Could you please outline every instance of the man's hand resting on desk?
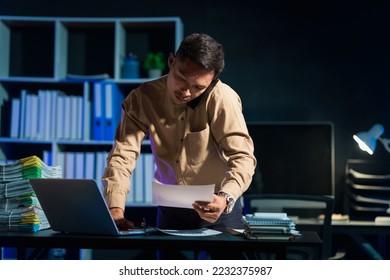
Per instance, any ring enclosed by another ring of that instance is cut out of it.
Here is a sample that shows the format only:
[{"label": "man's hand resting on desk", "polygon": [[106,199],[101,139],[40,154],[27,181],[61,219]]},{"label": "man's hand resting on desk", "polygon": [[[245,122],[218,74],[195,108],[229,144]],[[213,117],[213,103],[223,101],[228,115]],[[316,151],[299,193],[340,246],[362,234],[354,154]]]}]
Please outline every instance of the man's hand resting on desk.
[{"label": "man's hand resting on desk", "polygon": [[115,223],[119,229],[120,230],[126,230],[134,228],[134,223],[131,221],[127,220],[124,216],[124,211],[120,208],[110,208],[110,212],[115,222]]},{"label": "man's hand resting on desk", "polygon": [[227,205],[227,203],[225,197],[215,195],[214,194],[212,202],[199,201],[195,201],[193,204],[194,209],[195,209],[201,218],[209,222],[213,223],[217,221],[220,216],[223,212]]}]

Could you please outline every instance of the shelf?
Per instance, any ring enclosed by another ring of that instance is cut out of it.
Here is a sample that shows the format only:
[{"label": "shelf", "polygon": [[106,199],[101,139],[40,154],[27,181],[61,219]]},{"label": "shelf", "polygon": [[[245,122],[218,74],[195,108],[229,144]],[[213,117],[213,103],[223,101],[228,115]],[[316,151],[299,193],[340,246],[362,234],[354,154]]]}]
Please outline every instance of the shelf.
[{"label": "shelf", "polygon": [[[106,157],[112,146],[114,136],[108,138],[113,140],[103,140],[94,137],[94,119],[97,101],[95,85],[101,83],[105,88],[110,83],[122,98],[139,85],[150,80],[144,70],[140,68],[140,77],[135,79],[123,79],[122,74],[122,65],[125,57],[130,53],[136,54],[142,66],[142,61],[149,52],[163,52],[166,57],[177,49],[183,37],[183,25],[180,17],[101,18],[0,16],[0,161],[4,162],[33,155],[45,159],[54,165],[63,164],[64,174],[70,174],[67,169],[73,166],[65,164],[63,157],[85,156],[93,154],[99,161],[99,166],[93,171],[95,180],[100,181]],[[141,149],[142,154],[150,154],[151,150],[149,140],[144,140]],[[108,80],[92,79],[91,75],[99,75],[108,74]],[[22,119],[26,122],[32,119],[33,129],[22,125]],[[122,101],[118,99],[114,105],[119,111]],[[136,203],[143,203],[138,194]],[[69,78],[70,74],[77,76]],[[20,118],[16,123],[15,118]]]},{"label": "shelf", "polygon": [[[121,79],[121,67],[124,57],[131,52],[137,55],[141,60],[145,58],[147,53],[159,51],[163,52],[166,56],[177,49],[182,39],[183,33],[183,26],[180,18],[176,17],[122,18],[77,18],[61,17],[57,18],[33,17],[24,17],[2,16],[0,20],[0,37],[3,43],[0,47],[0,60],[5,62],[0,65],[0,77],[4,78],[8,77],[45,78],[64,79],[68,73],[74,74],[91,75],[102,73],[108,73],[113,80]],[[142,77],[146,77],[145,73],[141,71]]]},{"label": "shelf", "polygon": [[35,20],[31,18],[20,18],[19,20],[8,17],[5,18],[0,18],[0,36],[2,43],[0,47],[0,58],[2,62],[0,66],[0,76],[9,77],[15,76],[28,77],[53,77],[54,73],[54,49],[55,27],[55,21]]},{"label": "shelf", "polygon": [[[0,83],[47,83],[60,84],[58,83],[67,84],[65,83],[72,84],[81,84],[85,82],[94,82],[93,79],[59,79],[40,77],[0,77]],[[105,79],[104,81],[110,82],[114,82],[118,84],[129,85],[138,85],[145,82],[153,80],[150,78],[140,78],[138,79]]]},{"label": "shelf", "polygon": [[[41,90],[50,90],[63,92],[68,95],[76,95],[94,104],[93,84],[98,81],[89,78],[67,79],[69,74],[84,76],[107,73],[110,78],[104,82],[117,84],[120,88],[121,93],[125,96],[135,87],[150,80],[141,68],[140,78],[132,79],[122,79],[121,68],[124,57],[130,52],[136,54],[141,61],[149,52],[161,51],[167,56],[178,48],[183,36],[183,25],[179,17],[104,18],[52,17],[34,17],[0,16],[0,62],[0,113],[2,118],[0,125],[0,137],[10,136],[10,124],[6,122],[11,119],[11,104],[13,99],[20,98],[23,90],[36,93]],[[89,140],[92,138],[83,136],[82,140]]]}]

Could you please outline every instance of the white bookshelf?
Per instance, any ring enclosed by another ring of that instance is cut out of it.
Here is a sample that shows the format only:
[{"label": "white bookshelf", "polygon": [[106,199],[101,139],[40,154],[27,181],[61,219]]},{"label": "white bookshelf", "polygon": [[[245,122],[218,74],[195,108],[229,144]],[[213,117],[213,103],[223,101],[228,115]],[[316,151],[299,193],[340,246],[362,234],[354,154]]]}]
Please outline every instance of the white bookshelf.
[{"label": "white bookshelf", "polygon": [[[150,52],[162,51],[166,56],[177,49],[183,37],[183,23],[179,17],[102,18],[44,17],[0,16],[0,161],[6,161],[36,155],[43,159],[44,155],[51,154],[54,164],[58,164],[59,154],[87,152],[106,153],[111,149],[112,141],[102,141],[92,140],[89,126],[93,126],[90,120],[83,118],[83,133],[76,138],[68,139],[57,139],[54,133],[50,138],[41,138],[36,135],[25,137],[11,137],[12,100],[20,97],[23,89],[37,94],[41,90],[60,91],[67,95],[74,96],[79,96],[83,98],[83,112],[88,112],[88,106],[93,106],[93,79],[68,79],[69,74],[84,76],[103,74],[108,74],[106,81],[114,82],[125,96],[135,87],[148,80],[146,71],[141,71],[140,79],[124,79],[121,74],[122,63],[125,55],[131,52],[136,54],[141,61]],[[146,140],[143,145],[143,150],[150,152],[149,144]]]}]

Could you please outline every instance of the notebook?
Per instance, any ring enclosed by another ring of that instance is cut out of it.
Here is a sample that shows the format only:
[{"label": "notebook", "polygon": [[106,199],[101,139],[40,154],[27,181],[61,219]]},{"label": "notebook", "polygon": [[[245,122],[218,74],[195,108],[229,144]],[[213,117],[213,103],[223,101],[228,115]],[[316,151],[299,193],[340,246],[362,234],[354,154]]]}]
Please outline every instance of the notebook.
[{"label": "notebook", "polygon": [[59,232],[85,234],[102,235],[115,236],[145,234],[147,232],[143,229],[139,228],[126,231],[119,231],[114,222],[100,190],[95,180],[89,179],[63,179],[35,178],[29,180],[32,187],[45,214],[52,229]]}]

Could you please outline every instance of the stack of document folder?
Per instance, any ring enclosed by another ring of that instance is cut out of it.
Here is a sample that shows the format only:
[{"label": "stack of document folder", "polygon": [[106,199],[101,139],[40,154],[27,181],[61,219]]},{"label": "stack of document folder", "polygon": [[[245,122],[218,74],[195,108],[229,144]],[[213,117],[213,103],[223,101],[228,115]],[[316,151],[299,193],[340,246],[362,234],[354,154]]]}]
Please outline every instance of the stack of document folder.
[{"label": "stack of document folder", "polygon": [[29,178],[62,178],[62,168],[59,166],[49,166],[42,161],[38,156],[32,156],[17,160],[12,163],[4,165],[0,165],[0,231],[19,231],[34,232],[50,227],[46,217],[32,188],[29,182]]},{"label": "stack of document folder", "polygon": [[300,236],[300,232],[295,228],[295,223],[288,217],[286,213],[276,213],[256,212],[252,214],[247,214],[244,218],[245,231],[244,232],[245,236],[249,239],[270,239],[287,240],[295,238],[296,236]]}]

